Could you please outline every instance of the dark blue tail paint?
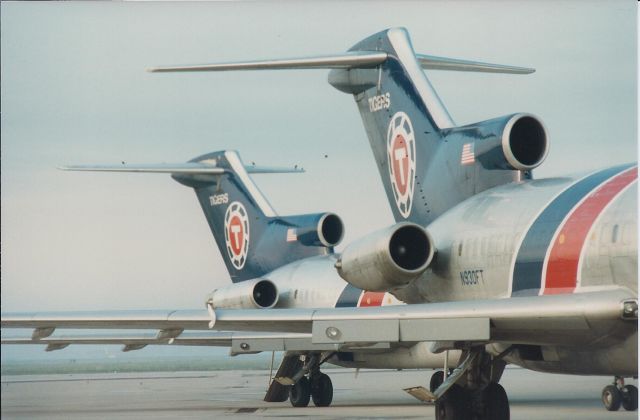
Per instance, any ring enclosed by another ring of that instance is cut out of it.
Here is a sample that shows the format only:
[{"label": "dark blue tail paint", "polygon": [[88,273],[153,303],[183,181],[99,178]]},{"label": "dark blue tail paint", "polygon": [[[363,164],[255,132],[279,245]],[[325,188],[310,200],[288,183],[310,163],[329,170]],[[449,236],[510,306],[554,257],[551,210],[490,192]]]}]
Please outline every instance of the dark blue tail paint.
[{"label": "dark blue tail paint", "polygon": [[446,109],[424,73],[417,59],[407,32],[404,28],[392,28],[373,35],[354,45],[349,51],[386,52],[388,57],[384,62],[376,67],[344,69],[335,69],[330,72],[329,81],[335,88],[354,95],[385,190],[396,221],[408,220],[425,226],[455,205],[485,189],[519,179],[518,171],[486,169],[481,164],[460,165],[461,153],[465,144],[483,140],[487,130],[456,127]]},{"label": "dark blue tail paint", "polygon": [[189,174],[171,175],[175,180],[194,189],[198,199],[233,282],[238,282],[258,277],[286,264],[300,259],[330,253],[332,249],[317,242],[305,240],[309,235],[309,231],[316,227],[323,214],[316,214],[279,217],[249,176],[236,151],[221,151],[208,154],[195,158],[190,162],[204,162],[225,170],[220,175]]}]

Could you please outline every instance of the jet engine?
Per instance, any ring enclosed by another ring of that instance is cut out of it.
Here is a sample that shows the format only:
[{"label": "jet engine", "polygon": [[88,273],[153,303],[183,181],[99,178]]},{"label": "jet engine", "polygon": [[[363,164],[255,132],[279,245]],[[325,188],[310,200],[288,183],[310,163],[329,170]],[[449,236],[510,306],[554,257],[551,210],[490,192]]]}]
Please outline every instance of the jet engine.
[{"label": "jet engine", "polygon": [[279,296],[277,288],[274,283],[269,280],[263,279],[254,279],[240,282],[214,290],[209,296],[207,302],[211,304],[215,308],[250,309],[261,309],[272,308],[277,304]]},{"label": "jet engine", "polygon": [[485,169],[500,169],[528,171],[537,167],[543,162],[547,155],[549,146],[547,132],[541,120],[532,114],[519,113],[453,129],[447,136],[461,136],[460,142],[465,143],[472,141],[474,149],[475,158]]},{"label": "jet engine", "polygon": [[347,246],[336,263],[336,267],[340,276],[349,283],[359,288],[370,291],[386,291],[403,287],[422,274],[427,268],[433,259],[435,251],[433,240],[426,230],[416,224],[403,222],[370,234]]},{"label": "jet engine", "polygon": [[542,122],[535,116],[528,114],[517,114],[508,119],[501,136],[501,145],[507,167],[518,170],[530,170],[540,165],[544,160],[548,152],[548,143],[546,130]]},{"label": "jet engine", "polygon": [[343,236],[344,230],[343,223],[338,215],[331,213],[314,214],[294,217],[301,220],[294,220],[301,226],[296,229],[297,240],[301,243],[308,246],[317,246],[334,247],[340,242]]}]

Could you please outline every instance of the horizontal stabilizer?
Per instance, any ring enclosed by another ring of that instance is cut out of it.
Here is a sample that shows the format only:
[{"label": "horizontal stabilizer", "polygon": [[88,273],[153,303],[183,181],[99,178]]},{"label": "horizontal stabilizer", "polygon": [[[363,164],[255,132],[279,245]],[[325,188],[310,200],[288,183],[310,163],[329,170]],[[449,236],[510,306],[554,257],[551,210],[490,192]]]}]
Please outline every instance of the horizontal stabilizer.
[{"label": "horizontal stabilizer", "polygon": [[304,173],[305,170],[296,166],[292,168],[280,167],[259,166],[253,165],[246,165],[245,168],[248,173],[255,174],[259,174],[292,173]]},{"label": "horizontal stabilizer", "polygon": [[[67,171],[115,172],[154,173],[183,174],[207,174],[211,175],[222,174],[230,171],[210,164],[195,162],[188,162],[190,163],[166,164],[124,164],[101,165],[77,165],[60,167],[59,169]],[[304,169],[296,167],[291,168],[281,167],[269,167],[252,165],[248,165],[244,167],[248,173],[299,173],[304,172]]]},{"label": "horizontal stabilizer", "polygon": [[223,174],[226,170],[211,165],[199,163],[162,164],[124,164],[100,165],[77,165],[60,167],[59,169],[67,171],[81,171],[104,172],[129,172],[152,173],[187,174]]},{"label": "horizontal stabilizer", "polygon": [[442,57],[421,54],[417,54],[416,57],[423,69],[458,71],[475,72],[500,73],[519,74],[529,74],[535,72],[535,69],[531,68],[520,67],[480,62]]},{"label": "horizontal stabilizer", "polygon": [[[149,72],[191,72],[214,71],[252,70],[310,69],[340,69],[363,68],[373,68],[385,62],[389,57],[386,52],[364,51],[350,51],[343,54],[318,56],[252,61],[219,63],[195,65],[155,67],[148,69]],[[522,74],[532,74],[536,69],[442,57],[419,54],[415,55],[422,69],[479,72]]]},{"label": "horizontal stabilizer", "polygon": [[211,71],[252,70],[300,69],[341,69],[375,67],[383,62],[387,59],[387,54],[383,52],[354,51],[340,54],[310,57],[304,57],[255,61],[235,62],[181,66],[154,67],[147,70],[150,72],[188,72]]}]

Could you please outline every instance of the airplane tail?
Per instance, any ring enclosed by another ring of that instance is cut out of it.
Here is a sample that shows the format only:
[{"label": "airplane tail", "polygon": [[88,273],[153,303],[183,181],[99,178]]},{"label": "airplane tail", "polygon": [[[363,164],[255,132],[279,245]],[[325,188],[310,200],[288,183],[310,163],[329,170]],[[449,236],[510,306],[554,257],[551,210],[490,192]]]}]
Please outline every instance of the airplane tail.
[{"label": "airplane tail", "polygon": [[[383,51],[387,58],[375,68],[332,69],[329,75],[329,83],[337,89],[353,95],[359,110],[389,203],[396,221],[408,220],[425,226],[450,208],[469,197],[491,187],[521,179],[524,166],[501,165],[499,149],[502,145],[502,129],[514,116],[458,128],[422,69],[521,74],[532,73],[533,69],[422,55],[414,51],[407,31],[402,28],[392,28],[373,35],[354,45],[349,51]],[[518,113],[516,119],[527,117],[536,121],[535,117]]]},{"label": "airplane tail", "polygon": [[386,193],[396,220],[411,220],[421,223],[425,221],[409,217],[412,211],[421,206],[431,207],[435,204],[426,199],[431,193],[423,191],[429,186],[417,184],[419,174],[432,165],[442,138],[441,131],[455,125],[447,110],[421,69],[419,58],[413,50],[406,29],[390,29],[368,37],[352,47],[349,51],[383,51],[387,58],[375,68],[333,69],[329,74],[329,83],[340,91],[354,95]]},{"label": "airplane tail", "polygon": [[521,74],[533,73],[534,69],[415,54],[407,31],[403,28],[391,28],[370,36],[355,45],[347,53],[301,58],[151,68],[150,72],[181,72],[290,69],[331,69],[328,82],[340,91],[353,95],[357,103],[382,180],[396,220],[406,220],[425,225],[456,204],[483,190],[530,176],[530,171],[542,162],[548,150],[546,131],[540,121],[531,114],[515,114],[461,127],[457,127],[422,69]]},{"label": "airplane tail", "polygon": [[339,217],[332,213],[324,213],[290,216],[278,216],[250,177],[248,173],[273,173],[304,172],[300,169],[245,166],[236,151],[220,151],[203,155],[182,164],[165,164],[143,165],[128,164],[99,166],[73,166],[61,168],[65,170],[86,171],[167,173],[178,182],[194,189],[233,283],[256,278],[286,264],[303,258],[330,253],[343,237],[343,225]]}]

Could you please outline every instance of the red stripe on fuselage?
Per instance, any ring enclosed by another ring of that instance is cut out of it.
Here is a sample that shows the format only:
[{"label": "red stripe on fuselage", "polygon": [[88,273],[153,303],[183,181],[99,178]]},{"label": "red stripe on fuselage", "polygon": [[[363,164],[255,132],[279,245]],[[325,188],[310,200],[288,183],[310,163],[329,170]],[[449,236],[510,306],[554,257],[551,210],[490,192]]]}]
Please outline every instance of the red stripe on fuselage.
[{"label": "red stripe on fuselage", "polygon": [[375,292],[365,291],[361,297],[357,307],[366,307],[381,306],[386,292]]},{"label": "red stripe on fuselage", "polygon": [[614,177],[599,187],[593,192],[580,204],[573,211],[560,229],[559,233],[556,237],[548,257],[544,295],[555,294],[572,293],[577,285],[578,277],[578,267],[580,255],[586,240],[587,235],[597,218],[604,209],[624,188],[637,179],[637,166]]}]

